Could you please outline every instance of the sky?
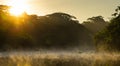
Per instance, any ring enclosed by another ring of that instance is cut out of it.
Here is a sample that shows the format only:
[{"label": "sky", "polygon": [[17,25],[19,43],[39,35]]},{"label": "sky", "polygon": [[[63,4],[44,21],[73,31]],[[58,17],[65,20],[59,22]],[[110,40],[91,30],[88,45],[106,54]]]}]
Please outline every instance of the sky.
[{"label": "sky", "polygon": [[[56,12],[62,12],[67,13],[76,17],[77,17],[77,19],[81,22],[85,21],[88,18],[95,16],[99,16],[99,15],[103,16],[105,20],[108,20],[111,16],[112,12],[113,14],[115,9],[119,4],[120,6],[120,0],[26,0],[26,1],[26,5],[27,4],[29,5],[29,9],[27,10],[28,14],[36,14],[40,16],[43,15],[50,14]],[[7,3],[13,1],[11,0],[0,0],[0,4],[4,4],[6,5]],[[22,0],[24,1],[25,1],[25,0]]]}]

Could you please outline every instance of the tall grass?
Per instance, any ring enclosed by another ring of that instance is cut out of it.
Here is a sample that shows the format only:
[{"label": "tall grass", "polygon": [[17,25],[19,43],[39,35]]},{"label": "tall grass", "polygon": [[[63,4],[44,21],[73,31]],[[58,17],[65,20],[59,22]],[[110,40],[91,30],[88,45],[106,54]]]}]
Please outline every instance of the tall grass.
[{"label": "tall grass", "polygon": [[120,66],[120,54],[118,53],[80,53],[82,54],[76,53],[38,53],[40,52],[36,53],[32,53],[34,52],[28,53],[24,53],[25,52],[21,53],[13,53],[5,55],[5,53],[2,54],[1,52],[0,59],[0,66]]}]

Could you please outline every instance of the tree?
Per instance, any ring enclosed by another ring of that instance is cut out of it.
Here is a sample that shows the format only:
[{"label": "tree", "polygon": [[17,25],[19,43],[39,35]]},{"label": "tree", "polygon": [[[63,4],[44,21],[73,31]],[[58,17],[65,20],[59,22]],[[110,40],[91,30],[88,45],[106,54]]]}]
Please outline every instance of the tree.
[{"label": "tree", "polygon": [[116,10],[115,8],[115,12],[116,13],[112,14],[112,16],[116,17],[120,15],[120,6],[117,6]]},{"label": "tree", "polygon": [[0,5],[0,13],[8,13],[9,11],[10,6],[4,5]]},{"label": "tree", "polygon": [[[30,49],[39,48],[61,48],[72,47],[80,45],[82,46],[83,45],[91,44],[91,39],[90,35],[91,36],[89,32],[84,26],[80,24],[76,17],[69,14],[59,12],[46,15],[45,16],[29,15],[26,13],[19,17],[12,16],[7,13],[9,13],[8,10],[9,9],[8,6],[4,5],[1,5],[0,8],[0,41],[0,48],[3,49],[7,50],[8,49],[23,49],[32,48]],[[18,23],[20,24],[15,24]]]},{"label": "tree", "polygon": [[59,18],[60,18],[66,21],[66,20],[69,21],[74,21],[78,22],[78,21],[75,16],[70,15],[65,13],[59,12],[55,12],[57,13],[50,14],[45,16],[52,17],[56,18],[54,17]]},{"label": "tree", "polygon": [[89,18],[88,17],[87,21],[85,21],[81,24],[83,25],[91,32],[94,34],[95,34],[104,28],[105,28],[106,25],[107,27],[108,22],[105,21],[102,16],[97,16]]},{"label": "tree", "polygon": [[[92,43],[88,41],[91,41],[90,33],[88,31],[84,26],[82,26],[76,18],[76,17],[73,16],[65,13],[57,12],[58,13],[49,14],[45,16],[37,16],[37,19],[33,20],[32,24],[33,24],[34,27],[32,29],[34,30],[28,29],[26,30],[30,30],[33,32],[29,32],[33,34],[31,35],[35,37],[34,38],[37,44],[36,45],[43,47],[52,47],[56,48],[57,47],[62,48],[70,46],[74,47],[73,46],[88,44],[90,44]],[[32,21],[31,19],[30,21]]]},{"label": "tree", "polygon": [[[108,50],[119,50],[120,52],[120,40],[119,42],[120,36],[120,14],[118,13],[117,12],[117,16],[116,14],[110,21],[110,24],[103,30],[100,32],[95,36],[96,45],[99,49],[101,45],[102,46],[108,46],[106,47],[105,47],[107,51]],[[117,9],[119,9],[118,7]],[[118,10],[116,11],[118,12]]]},{"label": "tree", "polygon": [[9,11],[10,7],[6,5],[0,5],[0,21],[3,17],[4,19],[9,13]]},{"label": "tree", "polygon": [[90,22],[96,23],[99,22],[97,23],[101,22],[105,22],[105,21],[102,16],[95,16],[97,17],[93,17],[86,19]]}]

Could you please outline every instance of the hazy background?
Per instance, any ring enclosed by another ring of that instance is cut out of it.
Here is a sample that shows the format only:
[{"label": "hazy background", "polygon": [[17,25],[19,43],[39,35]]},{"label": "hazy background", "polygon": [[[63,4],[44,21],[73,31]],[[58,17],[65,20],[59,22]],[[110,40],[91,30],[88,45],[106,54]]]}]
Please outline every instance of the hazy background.
[{"label": "hazy background", "polygon": [[[30,5],[29,6],[29,9],[27,11],[28,14],[32,14],[43,15],[56,12],[63,12],[68,13],[75,16],[79,19],[80,22],[84,21],[88,18],[94,16],[96,16],[101,15],[105,17],[105,20],[108,20],[116,7],[116,6],[120,5],[117,3],[120,3],[120,0],[26,0],[26,4]],[[0,0],[0,4],[6,4],[7,6],[8,2],[10,2],[13,0]]]}]

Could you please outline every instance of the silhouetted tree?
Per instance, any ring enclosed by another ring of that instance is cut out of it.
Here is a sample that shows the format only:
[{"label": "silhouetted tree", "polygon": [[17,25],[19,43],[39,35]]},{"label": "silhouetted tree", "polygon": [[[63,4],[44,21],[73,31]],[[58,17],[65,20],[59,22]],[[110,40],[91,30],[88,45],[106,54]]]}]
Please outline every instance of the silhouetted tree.
[{"label": "silhouetted tree", "polygon": [[83,25],[91,32],[94,34],[98,32],[104,28],[105,28],[106,25],[107,27],[108,22],[105,21],[102,16],[95,16],[97,17],[92,17],[87,19],[87,21],[85,21],[81,24]]},{"label": "silhouetted tree", "polygon": [[93,17],[86,19],[90,22],[94,22],[92,23],[101,22],[105,22],[105,21],[102,16],[95,16],[97,17]]},{"label": "silhouetted tree", "polygon": [[[119,40],[120,38],[120,15],[118,12],[117,16],[115,16],[110,20],[110,24],[103,30],[100,32],[95,36],[96,41],[96,45],[99,49],[101,46],[105,46],[103,47],[107,50],[120,50],[120,44],[119,46],[120,42]],[[118,10],[117,9],[117,11],[118,11]]]},{"label": "silhouetted tree", "polygon": [[92,44],[91,40],[91,34],[84,26],[80,24],[76,17],[73,16],[68,14],[59,12],[51,14],[45,15],[46,16],[29,15],[27,13],[23,13],[21,16],[17,17],[10,15],[8,10],[9,8],[9,6],[4,5],[0,5],[0,48],[5,50],[12,49],[21,49],[43,48],[62,48],[78,46],[87,45],[85,46]]},{"label": "silhouetted tree", "polygon": [[116,13],[112,14],[112,16],[116,17],[120,15],[120,6],[117,6],[116,10],[115,8],[115,12]]},{"label": "silhouetted tree", "polygon": [[80,42],[81,44],[84,43],[85,40],[89,41],[89,39],[84,38],[87,37],[87,38],[90,37],[89,34],[90,33],[86,31],[88,30],[83,26],[80,24],[79,23],[77,19],[76,18],[76,17],[70,15],[65,13],[52,13],[54,14],[45,15],[47,16],[42,16],[37,18],[37,22],[34,23],[35,27],[34,25],[35,29],[33,29],[34,36],[36,35],[37,40],[39,45],[41,45],[47,47],[55,46],[58,47],[62,47],[74,45],[75,46],[79,44]]}]

